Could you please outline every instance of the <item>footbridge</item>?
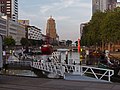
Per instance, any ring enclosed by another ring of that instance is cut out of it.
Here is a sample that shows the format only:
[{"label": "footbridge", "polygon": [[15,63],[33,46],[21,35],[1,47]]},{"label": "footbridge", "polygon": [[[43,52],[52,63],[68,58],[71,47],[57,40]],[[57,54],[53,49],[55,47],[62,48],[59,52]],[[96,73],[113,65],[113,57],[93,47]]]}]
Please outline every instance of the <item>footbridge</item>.
[{"label": "footbridge", "polygon": [[55,74],[59,76],[61,76],[65,79],[66,79],[68,75],[72,77],[73,79],[73,76],[79,76],[79,78],[81,78],[85,80],[98,81],[104,81],[111,82],[111,76],[115,75],[114,74],[114,71],[113,70],[100,68],[87,66],[79,65],[72,65],[72,64],[70,65],[62,63],[59,63],[59,60],[55,54],[54,55],[56,56],[52,57],[51,58],[51,62],[33,62],[31,65],[31,67],[35,68],[39,70],[45,71],[46,72]]},{"label": "footbridge", "polygon": [[54,46],[54,48],[53,46],[54,50],[61,49],[68,49],[72,51],[76,51],[75,50],[77,51],[77,46]]}]

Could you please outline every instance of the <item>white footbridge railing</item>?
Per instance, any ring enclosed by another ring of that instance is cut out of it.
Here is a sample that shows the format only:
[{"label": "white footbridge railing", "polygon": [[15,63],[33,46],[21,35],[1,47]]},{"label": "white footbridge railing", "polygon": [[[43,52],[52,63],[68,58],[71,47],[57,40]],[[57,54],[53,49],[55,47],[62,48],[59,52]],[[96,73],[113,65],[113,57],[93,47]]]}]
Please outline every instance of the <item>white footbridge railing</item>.
[{"label": "white footbridge railing", "polygon": [[16,65],[20,66],[18,65],[25,66],[31,66],[31,61],[6,61],[6,64],[10,65],[14,65],[13,66],[15,65],[18,66]]},{"label": "white footbridge railing", "polygon": [[34,67],[34,68],[42,70],[47,72],[54,73],[60,76],[63,76],[64,78],[65,74],[65,73],[69,73],[75,75],[79,75],[83,76],[84,75],[88,75],[89,76],[90,75],[98,80],[104,80],[104,76],[105,77],[109,78],[106,80],[110,82],[111,80],[111,76],[114,75],[114,71],[109,69],[105,69],[93,67],[88,66],[76,65],[70,65],[58,63],[44,62],[45,63],[37,62],[33,62],[32,67]]},{"label": "white footbridge railing", "polygon": [[87,66],[77,65],[65,65],[65,69],[66,68],[68,73],[71,73],[72,71],[72,74],[75,74],[83,76],[83,75],[86,76],[91,76],[97,79],[98,80],[104,80],[105,78],[106,77],[107,77],[107,81],[111,82],[109,81],[111,81],[111,76],[115,75],[114,74],[114,70],[99,68]]},{"label": "white footbridge railing", "polygon": [[39,62],[33,62],[32,67],[34,67],[34,68],[42,70],[47,72],[54,73],[60,76],[64,76],[64,74],[63,69],[64,71],[62,64],[58,63],[56,64],[54,64],[50,62],[43,63]]},{"label": "white footbridge railing", "polygon": [[58,60],[61,60],[59,59],[60,57],[60,53],[56,52],[54,54],[53,52],[51,59],[50,57],[51,62],[32,62],[31,67],[42,70],[47,72],[56,74],[57,75],[61,76],[65,78],[65,75],[66,73],[76,75],[85,76],[89,76],[93,77],[98,80],[103,80],[107,78],[107,81],[111,82],[111,76],[115,75],[114,74],[114,70],[100,68],[87,66],[79,65],[72,65],[71,63],[71,65],[60,63],[62,62]]}]

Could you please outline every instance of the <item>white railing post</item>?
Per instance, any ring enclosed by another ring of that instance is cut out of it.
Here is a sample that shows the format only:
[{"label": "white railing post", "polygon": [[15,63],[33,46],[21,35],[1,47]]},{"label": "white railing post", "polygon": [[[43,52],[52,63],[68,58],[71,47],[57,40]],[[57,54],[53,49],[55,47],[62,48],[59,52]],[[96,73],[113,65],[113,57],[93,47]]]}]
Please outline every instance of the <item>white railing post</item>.
[{"label": "white railing post", "polygon": [[108,72],[108,79],[109,83],[111,81],[110,78],[111,80],[110,76],[111,78],[110,71],[108,71]]},{"label": "white railing post", "polygon": [[82,77],[83,73],[83,68],[81,64],[80,66],[80,74]]}]

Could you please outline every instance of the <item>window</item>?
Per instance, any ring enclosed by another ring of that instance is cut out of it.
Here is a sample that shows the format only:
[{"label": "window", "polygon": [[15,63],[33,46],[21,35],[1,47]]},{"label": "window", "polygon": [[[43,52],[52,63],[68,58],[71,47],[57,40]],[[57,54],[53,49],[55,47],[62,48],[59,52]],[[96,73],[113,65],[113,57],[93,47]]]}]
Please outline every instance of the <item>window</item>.
[{"label": "window", "polygon": [[7,1],[7,3],[10,3],[10,1]]},{"label": "window", "polygon": [[7,12],[7,14],[10,14],[10,12]]},{"label": "window", "polygon": [[7,7],[7,9],[10,9],[10,7]]},{"label": "window", "polygon": [[7,6],[10,6],[10,4],[7,4]]},{"label": "window", "polygon": [[10,11],[10,9],[7,9],[7,11]]}]

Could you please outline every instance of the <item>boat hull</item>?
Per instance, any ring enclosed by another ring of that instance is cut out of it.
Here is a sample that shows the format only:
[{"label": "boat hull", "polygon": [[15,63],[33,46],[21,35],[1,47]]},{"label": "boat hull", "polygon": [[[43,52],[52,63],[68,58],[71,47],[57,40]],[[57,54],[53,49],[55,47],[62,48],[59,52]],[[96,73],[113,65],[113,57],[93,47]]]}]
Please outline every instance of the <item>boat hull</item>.
[{"label": "boat hull", "polygon": [[45,45],[41,47],[41,53],[45,55],[45,54],[48,55],[52,54],[53,50],[52,46],[49,45]]}]

